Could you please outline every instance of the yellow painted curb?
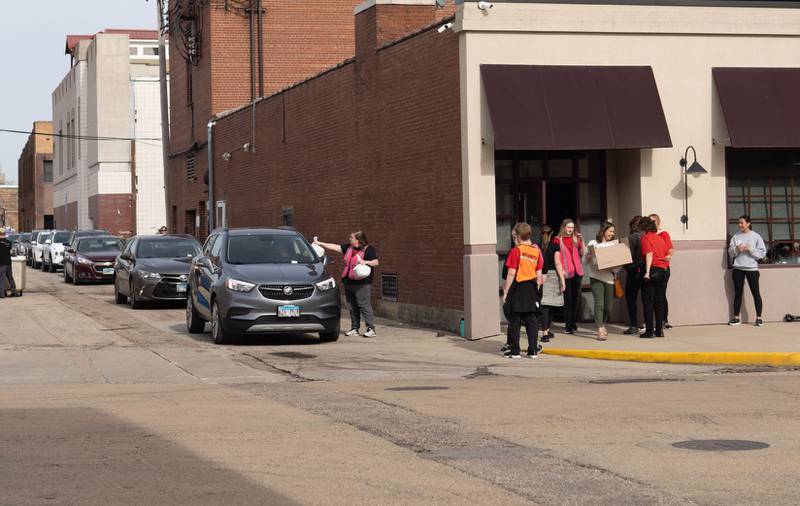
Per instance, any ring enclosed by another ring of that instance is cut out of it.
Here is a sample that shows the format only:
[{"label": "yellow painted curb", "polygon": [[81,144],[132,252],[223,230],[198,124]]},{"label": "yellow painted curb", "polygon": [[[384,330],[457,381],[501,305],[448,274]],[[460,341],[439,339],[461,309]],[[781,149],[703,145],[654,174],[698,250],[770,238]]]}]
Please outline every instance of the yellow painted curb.
[{"label": "yellow painted curb", "polygon": [[545,354],[589,359],[654,363],[688,364],[705,365],[758,365],[781,366],[800,366],[800,353],[790,352],[659,352],[608,350],[570,349],[546,348],[541,352]]}]

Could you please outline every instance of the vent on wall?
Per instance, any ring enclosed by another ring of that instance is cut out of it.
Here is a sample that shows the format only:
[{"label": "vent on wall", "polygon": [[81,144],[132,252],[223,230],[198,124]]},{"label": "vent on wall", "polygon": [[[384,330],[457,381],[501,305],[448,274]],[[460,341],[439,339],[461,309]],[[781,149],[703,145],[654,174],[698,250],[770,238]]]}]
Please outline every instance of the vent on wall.
[{"label": "vent on wall", "polygon": [[395,274],[381,273],[381,279],[382,299],[389,301],[397,301],[399,292],[398,285],[398,276]]},{"label": "vent on wall", "polygon": [[193,153],[186,156],[186,172],[187,180],[191,182],[196,181],[197,177],[195,171],[195,157]]}]

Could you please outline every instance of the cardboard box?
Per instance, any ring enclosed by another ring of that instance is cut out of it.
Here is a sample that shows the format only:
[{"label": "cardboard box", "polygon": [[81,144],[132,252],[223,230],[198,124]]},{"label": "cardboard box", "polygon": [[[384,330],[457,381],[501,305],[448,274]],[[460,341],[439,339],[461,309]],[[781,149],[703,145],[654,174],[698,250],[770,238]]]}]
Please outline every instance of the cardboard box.
[{"label": "cardboard box", "polygon": [[632,262],[632,258],[630,250],[627,245],[617,242],[613,242],[606,245],[591,246],[593,260],[595,267],[599,270],[623,266]]}]

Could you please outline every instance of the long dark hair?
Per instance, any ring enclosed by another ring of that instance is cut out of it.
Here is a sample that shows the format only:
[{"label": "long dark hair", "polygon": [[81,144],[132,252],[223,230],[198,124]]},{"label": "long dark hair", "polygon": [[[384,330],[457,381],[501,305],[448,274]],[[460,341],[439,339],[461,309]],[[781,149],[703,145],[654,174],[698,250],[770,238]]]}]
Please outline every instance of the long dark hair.
[{"label": "long dark hair", "polygon": [[745,214],[746,215],[741,215],[739,218],[739,220],[743,220],[747,223],[748,227],[749,228],[747,229],[752,231],[752,225],[751,218],[750,216]]},{"label": "long dark hair", "polygon": [[657,232],[657,227],[655,222],[652,218],[648,217],[643,217],[639,223],[639,230],[646,233],[651,232]]},{"label": "long dark hair", "polygon": [[540,227],[540,234],[542,238],[542,244],[545,248],[548,243],[549,244],[554,232],[553,228],[550,225],[546,224]]},{"label": "long dark hair", "polygon": [[642,218],[642,216],[640,215],[636,215],[630,220],[629,225],[629,233],[631,234],[635,233],[639,231],[639,223]]},{"label": "long dark hair", "polygon": [[604,242],[604,238],[605,234],[610,228],[614,228],[616,233],[616,227],[614,223],[609,221],[606,221],[603,225],[601,229],[598,233],[596,237],[596,242],[600,243]]}]

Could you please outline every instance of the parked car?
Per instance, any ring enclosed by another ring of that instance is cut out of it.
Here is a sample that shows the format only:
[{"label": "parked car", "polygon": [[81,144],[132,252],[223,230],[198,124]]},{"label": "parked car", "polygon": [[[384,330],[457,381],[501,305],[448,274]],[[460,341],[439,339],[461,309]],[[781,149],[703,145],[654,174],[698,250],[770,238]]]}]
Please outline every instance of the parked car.
[{"label": "parked car", "polygon": [[72,246],[69,258],[64,264],[64,283],[71,282],[76,285],[85,282],[110,281],[114,279],[114,265],[116,258],[123,249],[123,243],[119,238],[111,236],[85,236],[77,239]]},{"label": "parked car", "polygon": [[43,247],[42,266],[42,271],[55,272],[59,268],[63,267],[65,246],[71,232],[64,230],[58,230],[51,233],[50,238],[46,240]]},{"label": "parked car", "polygon": [[76,240],[82,237],[101,236],[111,236],[112,234],[105,230],[100,229],[98,230],[74,230],[70,232],[70,235],[66,243],[64,255],[64,264],[68,261],[72,249]]},{"label": "parked car", "polygon": [[182,300],[186,298],[189,271],[192,259],[200,253],[200,245],[193,237],[185,235],[145,235],[132,238],[117,258],[114,266],[115,278],[114,289],[116,302],[123,305],[127,300],[133,309],[140,308],[143,301],[167,301]]},{"label": "parked car", "polygon": [[39,232],[36,241],[32,245],[32,259],[31,266],[37,269],[41,267],[42,263],[42,256],[44,248],[46,242],[49,238],[52,233],[52,230],[44,230]]},{"label": "parked car", "polygon": [[27,256],[27,248],[30,243],[31,238],[32,234],[29,232],[19,234],[19,235],[15,242],[12,242],[12,254],[15,256]]},{"label": "parked car", "polygon": [[296,231],[285,229],[222,229],[214,232],[205,243],[202,253],[192,263],[186,312],[186,321],[189,332],[196,333],[202,332],[206,321],[210,322],[214,343],[225,344],[232,334],[253,334],[299,332],[317,332],[322,341],[335,341],[339,338],[341,310],[337,282],[325,269],[327,258],[319,258],[306,239]]},{"label": "parked car", "polygon": [[42,231],[37,229],[32,231],[30,241],[26,245],[26,265],[33,267],[33,253],[34,247],[38,238],[38,236]]}]

